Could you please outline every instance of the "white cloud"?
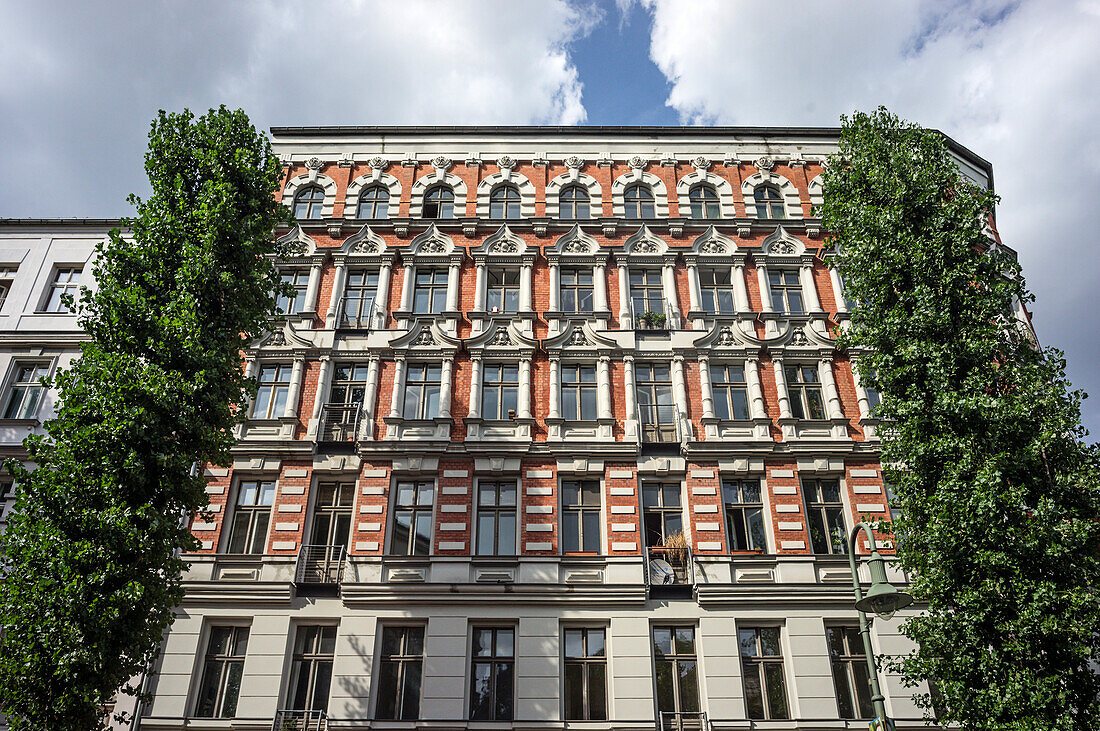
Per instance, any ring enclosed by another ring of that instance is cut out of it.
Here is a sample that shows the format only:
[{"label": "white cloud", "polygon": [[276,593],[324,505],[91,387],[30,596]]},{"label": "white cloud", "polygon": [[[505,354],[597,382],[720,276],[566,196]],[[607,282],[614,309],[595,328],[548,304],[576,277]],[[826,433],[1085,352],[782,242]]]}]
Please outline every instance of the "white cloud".
[{"label": "white cloud", "polygon": [[219,103],[245,108],[257,125],[360,124],[580,123],[586,119],[580,79],[567,51],[567,43],[588,33],[601,18],[599,7],[556,0],[534,3],[494,0],[455,3],[415,0],[330,3],[282,2],[230,3],[215,1],[177,3],[128,2],[0,3],[0,27],[5,27],[5,43],[0,44],[0,143],[9,172],[0,183],[0,216],[114,216],[126,212],[125,194],[145,189],[141,161],[149,122],[159,108],[204,110]]},{"label": "white cloud", "polygon": [[801,125],[836,125],[840,114],[884,104],[903,117],[943,130],[994,164],[997,190],[1003,197],[997,220],[1004,241],[1018,251],[1036,298],[1036,324],[1042,341],[1067,350],[1072,381],[1096,395],[1086,406],[1086,424],[1100,437],[1100,319],[1094,317],[1100,236],[1091,219],[1100,182],[1100,97],[1096,71],[1100,68],[1100,2],[998,1],[884,3],[879,1],[755,3],[720,0],[639,0],[654,16],[650,56],[672,85],[668,101],[686,123]]}]

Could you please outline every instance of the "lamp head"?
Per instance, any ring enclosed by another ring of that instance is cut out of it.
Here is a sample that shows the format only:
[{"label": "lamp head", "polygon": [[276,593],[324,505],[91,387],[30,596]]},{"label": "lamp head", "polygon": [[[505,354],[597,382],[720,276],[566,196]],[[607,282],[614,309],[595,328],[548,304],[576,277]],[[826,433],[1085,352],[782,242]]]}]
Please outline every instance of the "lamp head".
[{"label": "lamp head", "polygon": [[890,619],[895,612],[912,604],[914,600],[910,595],[895,588],[886,578],[884,560],[878,552],[873,551],[869,560],[872,585],[864,597],[856,604],[856,608],[867,613],[872,613],[883,619]]}]

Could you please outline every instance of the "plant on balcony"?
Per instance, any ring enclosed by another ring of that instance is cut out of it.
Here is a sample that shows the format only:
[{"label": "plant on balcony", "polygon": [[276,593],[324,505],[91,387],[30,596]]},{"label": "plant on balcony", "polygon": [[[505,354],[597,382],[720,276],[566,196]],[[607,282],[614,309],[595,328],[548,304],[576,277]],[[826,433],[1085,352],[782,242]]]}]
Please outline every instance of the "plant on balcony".
[{"label": "plant on balcony", "polygon": [[690,553],[690,545],[683,531],[677,531],[665,537],[661,545],[663,555],[669,563],[675,567],[683,567],[687,565],[688,560]]},{"label": "plant on balcony", "polygon": [[49,437],[31,436],[23,443],[37,469],[28,471],[18,459],[4,465],[19,485],[15,508],[0,541],[5,567],[0,592],[0,707],[11,730],[85,731],[107,727],[104,711],[117,691],[137,693],[127,682],[150,666],[183,595],[182,578],[186,565],[180,554],[199,545],[180,517],[201,514],[208,506],[202,464],[229,466],[233,427],[255,385],[245,380],[240,352],[263,333],[275,310],[277,292],[288,295],[269,256],[293,257],[296,247],[272,242],[275,226],[291,219],[277,199],[283,169],[268,141],[241,112],[221,108],[196,119],[191,113],[161,114],[152,123],[145,163],[152,194],[145,200],[130,196],[138,215],[123,221],[127,235],[116,229],[97,247],[92,265],[98,289],[79,294],[79,322],[88,335],[78,360],[51,380],[58,393],[57,416],[44,425]]},{"label": "plant on balcony", "polygon": [[655,330],[664,329],[666,322],[666,316],[665,314],[652,311],[646,311],[641,318],[641,322],[644,323],[647,329]]}]

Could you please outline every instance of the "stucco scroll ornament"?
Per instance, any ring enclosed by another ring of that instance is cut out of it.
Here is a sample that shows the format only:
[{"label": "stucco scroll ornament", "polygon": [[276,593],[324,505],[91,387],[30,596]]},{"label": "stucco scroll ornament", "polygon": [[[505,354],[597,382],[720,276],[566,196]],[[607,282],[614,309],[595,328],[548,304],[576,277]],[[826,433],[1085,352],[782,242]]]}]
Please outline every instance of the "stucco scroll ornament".
[{"label": "stucco scroll ornament", "polygon": [[589,343],[587,338],[582,330],[577,329],[573,331],[568,344],[572,346],[587,346]]},{"label": "stucco scroll ornament", "polygon": [[809,345],[809,341],[803,329],[801,328],[797,328],[792,332],[791,345],[804,346]]},{"label": "stucco scroll ornament", "polygon": [[490,344],[496,346],[510,346],[512,343],[507,331],[503,329],[499,329],[495,334]]},{"label": "stucco scroll ornament", "polygon": [[701,155],[693,158],[692,161],[692,165],[695,170],[700,173],[705,173],[711,166],[711,160]]},{"label": "stucco scroll ornament", "polygon": [[568,170],[570,181],[574,182],[579,178],[580,170],[584,163],[583,159],[576,155],[572,155],[565,158],[564,162]]},{"label": "stucco scroll ornament", "polygon": [[418,253],[426,253],[430,254],[439,253],[446,253],[446,248],[443,242],[436,239],[432,239],[423,243],[419,248]]},{"label": "stucco scroll ornament", "polygon": [[375,156],[369,159],[368,164],[371,169],[372,181],[377,182],[380,178],[383,171],[388,165],[388,161],[380,156]]},{"label": "stucco scroll ornament", "polygon": [[305,165],[309,173],[308,173],[310,182],[316,182],[318,176],[320,171],[323,166],[323,162],[318,156],[312,156],[305,161]]},{"label": "stucco scroll ornament", "polygon": [[497,160],[497,165],[500,170],[502,177],[505,181],[509,181],[512,173],[517,164],[516,159],[508,155],[502,155]]},{"label": "stucco scroll ornament", "polygon": [[735,340],[731,330],[729,327],[722,327],[720,330],[716,340],[716,345],[723,346],[731,346],[735,345]]},{"label": "stucco scroll ornament", "polygon": [[451,159],[443,155],[439,155],[432,158],[431,163],[437,174],[441,179],[453,165]]},{"label": "stucco scroll ornament", "polygon": [[647,240],[641,240],[634,244],[632,248],[632,253],[658,253],[658,247],[655,242]]},{"label": "stucco scroll ornament", "polygon": [[378,244],[374,241],[367,239],[363,239],[352,246],[350,252],[357,254],[371,254],[378,253]]},{"label": "stucco scroll ornament", "polygon": [[628,165],[631,169],[634,179],[637,180],[641,178],[642,173],[647,161],[642,157],[638,155],[633,155],[628,161]]},{"label": "stucco scroll ornament", "polygon": [[775,241],[770,248],[770,253],[784,255],[790,255],[796,252],[795,246],[792,242],[786,241]]},{"label": "stucco scroll ornament", "polygon": [[726,246],[719,241],[711,240],[703,243],[700,247],[701,253],[716,254],[726,253]]},{"label": "stucco scroll ornament", "polygon": [[519,249],[515,241],[502,240],[493,243],[489,249],[490,253],[517,253]]},{"label": "stucco scroll ornament", "polygon": [[562,251],[566,253],[572,253],[585,254],[589,253],[589,245],[585,242],[579,239],[575,239],[564,244]]},{"label": "stucco scroll ornament", "polygon": [[273,333],[265,344],[265,345],[273,347],[282,347],[287,345],[284,332],[280,330]]},{"label": "stucco scroll ornament", "polygon": [[436,342],[430,330],[424,328],[418,335],[412,344],[415,346],[428,346],[435,345]]},{"label": "stucco scroll ornament", "polygon": [[774,169],[775,165],[774,159],[771,156],[765,155],[756,159],[754,164],[758,170],[770,172]]}]

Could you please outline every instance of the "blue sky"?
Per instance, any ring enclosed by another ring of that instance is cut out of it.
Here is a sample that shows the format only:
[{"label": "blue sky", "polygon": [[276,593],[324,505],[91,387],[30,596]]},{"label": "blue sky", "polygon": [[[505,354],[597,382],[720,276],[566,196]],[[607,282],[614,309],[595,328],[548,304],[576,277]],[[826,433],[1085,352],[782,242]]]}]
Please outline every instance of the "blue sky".
[{"label": "blue sky", "polygon": [[1067,351],[1071,381],[1097,395],[1085,404],[1085,423],[1100,436],[1100,318],[1094,317],[1100,234],[1091,221],[1100,180],[1100,108],[1096,72],[1100,64],[1100,0],[787,0],[779,4],[750,0],[464,0],[351,0],[321,4],[282,0],[170,2],[166,0],[40,0],[34,3],[0,2],[0,151],[7,167],[0,179],[0,217],[113,217],[127,213],[126,194],[144,190],[142,158],[149,123],[158,109],[204,109],[221,103],[244,108],[258,125],[361,124],[634,124],[837,125],[840,114],[884,104],[905,118],[943,130],[993,163],[1002,200],[997,221],[1005,242],[1017,250],[1037,300],[1033,311],[1041,341]]}]

